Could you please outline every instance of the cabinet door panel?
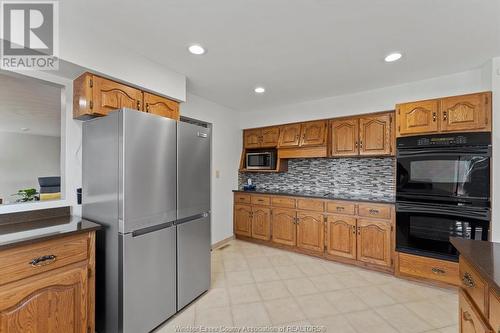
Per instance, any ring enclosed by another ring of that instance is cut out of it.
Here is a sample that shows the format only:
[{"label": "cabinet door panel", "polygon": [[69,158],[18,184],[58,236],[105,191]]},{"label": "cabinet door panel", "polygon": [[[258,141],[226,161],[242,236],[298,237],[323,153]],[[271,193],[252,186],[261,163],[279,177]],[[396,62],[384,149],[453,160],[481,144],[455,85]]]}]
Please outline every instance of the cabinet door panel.
[{"label": "cabinet door panel", "polygon": [[273,209],[271,221],[272,221],[272,241],[276,243],[281,244],[292,246],[296,246],[296,226],[295,221],[296,215],[296,211],[288,209]]},{"label": "cabinet door panel", "polygon": [[252,212],[253,212],[252,217],[252,237],[258,239],[265,240],[269,240],[271,235],[271,224],[270,222],[271,210],[268,208],[253,207]]},{"label": "cabinet door panel", "polygon": [[438,110],[439,100],[429,100],[427,101],[423,101],[411,103],[407,103],[398,105],[397,116],[398,135],[404,135],[424,133],[432,133],[438,131]]},{"label": "cabinet door panel", "polygon": [[365,219],[359,219],[358,222],[357,251],[357,260],[378,265],[389,267],[391,266],[391,228],[389,222]]},{"label": "cabinet door panel", "polygon": [[484,322],[481,315],[476,311],[472,302],[468,297],[463,291],[464,290],[459,290],[459,333],[493,333],[488,324]]},{"label": "cabinet door panel", "polygon": [[279,147],[298,147],[300,142],[301,126],[301,124],[293,124],[289,125],[286,125],[282,127],[280,135],[279,143]]},{"label": "cabinet door panel", "polygon": [[336,120],[331,122],[332,142],[332,156],[353,156],[358,155],[358,119],[346,119],[344,120]]},{"label": "cabinet door panel", "polygon": [[144,92],[144,110],[149,113],[177,120],[180,118],[179,111],[179,103],[166,98]]},{"label": "cabinet door panel", "polygon": [[260,130],[262,129],[254,129],[250,130],[245,130],[244,133],[244,147],[247,148],[257,148],[261,147],[261,139],[260,141],[262,131]]},{"label": "cabinet door panel", "polygon": [[307,212],[298,211],[297,216],[298,220],[297,229],[297,247],[311,251],[322,252],[324,251],[324,228],[323,215],[319,213]]},{"label": "cabinet door panel", "polygon": [[359,121],[360,135],[359,150],[361,155],[389,155],[391,152],[391,143],[392,139],[391,132],[391,115],[385,114],[387,115],[383,115],[372,117],[362,117]]},{"label": "cabinet door panel", "polygon": [[326,252],[331,255],[352,259],[356,259],[356,219],[352,217],[340,216],[327,216]]},{"label": "cabinet door panel", "polygon": [[317,121],[311,122],[303,123],[301,127],[301,135],[300,146],[315,146],[322,145],[326,143],[326,130],[327,128],[326,121]]},{"label": "cabinet door panel", "polygon": [[487,125],[487,116],[490,112],[487,112],[487,100],[488,94],[482,93],[477,94],[472,94],[468,95],[445,98],[440,101],[440,107],[441,131],[455,131],[478,130],[485,129]]},{"label": "cabinet door panel", "polygon": [[0,332],[5,333],[35,332],[52,333],[80,333],[87,332],[87,266],[84,262],[78,265],[72,265],[33,277],[0,287]]},{"label": "cabinet door panel", "polygon": [[261,143],[261,147],[276,147],[278,144],[279,139],[280,129],[279,127],[272,127],[268,128],[263,128],[262,130]]},{"label": "cabinet door panel", "polygon": [[490,323],[495,333],[496,332],[500,332],[500,295],[497,295],[495,291],[491,288],[489,299],[490,304],[489,309],[489,317]]},{"label": "cabinet door panel", "polygon": [[106,115],[113,110],[121,108],[127,108],[139,110],[142,110],[142,92],[139,90],[113,81],[94,76],[93,79],[93,113],[102,115]]},{"label": "cabinet door panel", "polygon": [[234,233],[240,235],[244,236],[251,237],[252,233],[252,218],[251,220],[252,211],[251,206],[241,205],[235,205],[234,210]]}]

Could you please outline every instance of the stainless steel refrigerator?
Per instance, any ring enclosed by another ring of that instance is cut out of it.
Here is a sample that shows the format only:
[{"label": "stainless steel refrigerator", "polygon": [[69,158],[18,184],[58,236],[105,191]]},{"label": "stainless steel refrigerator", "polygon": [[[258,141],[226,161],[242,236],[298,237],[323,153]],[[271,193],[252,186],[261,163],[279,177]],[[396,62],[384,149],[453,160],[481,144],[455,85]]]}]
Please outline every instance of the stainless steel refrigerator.
[{"label": "stainless steel refrigerator", "polygon": [[104,117],[85,122],[83,126],[82,164],[83,168],[83,217],[104,225],[103,231],[98,234],[96,264],[96,328],[98,332],[115,332],[134,333],[149,332],[166,320],[208,288],[210,281],[210,128],[176,121],[158,116],[127,109],[120,109]]}]

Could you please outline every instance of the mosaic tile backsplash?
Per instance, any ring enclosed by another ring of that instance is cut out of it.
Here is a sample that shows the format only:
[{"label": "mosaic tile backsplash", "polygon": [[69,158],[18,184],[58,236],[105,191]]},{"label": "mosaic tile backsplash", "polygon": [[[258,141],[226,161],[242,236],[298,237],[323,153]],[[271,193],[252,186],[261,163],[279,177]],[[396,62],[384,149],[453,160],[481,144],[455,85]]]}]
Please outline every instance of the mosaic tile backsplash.
[{"label": "mosaic tile backsplash", "polygon": [[341,158],[331,159],[327,158],[315,159],[289,159],[288,164],[288,172],[282,173],[239,173],[239,186],[241,189],[249,177],[259,190],[294,191],[308,191],[327,192],[336,194],[348,193],[358,195],[383,196],[392,199],[395,195],[395,160],[392,156],[382,158]]}]

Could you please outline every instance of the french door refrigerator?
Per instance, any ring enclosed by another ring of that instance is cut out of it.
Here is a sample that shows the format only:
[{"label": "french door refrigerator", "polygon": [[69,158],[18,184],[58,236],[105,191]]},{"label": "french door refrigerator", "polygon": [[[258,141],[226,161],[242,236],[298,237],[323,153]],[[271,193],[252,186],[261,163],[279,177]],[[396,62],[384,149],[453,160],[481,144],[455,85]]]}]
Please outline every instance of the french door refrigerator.
[{"label": "french door refrigerator", "polygon": [[[91,120],[83,124],[82,162],[83,168],[83,217],[101,224],[104,230],[98,233],[96,251],[96,332],[113,332],[136,333],[149,332],[176,313],[178,293],[188,302],[191,297],[195,297],[192,291],[204,289],[210,280],[210,220],[209,209],[198,213],[198,208],[189,208],[195,204],[202,208],[201,195],[184,193],[182,182],[177,179],[185,173],[180,171],[184,166],[178,163],[177,149],[183,126],[170,119],[128,109],[120,109],[104,117]],[[178,213],[178,197],[184,195],[195,200],[190,202],[179,200],[185,206],[186,216]],[[204,165],[204,161],[193,160],[193,165]],[[182,292],[178,287],[183,286],[187,291]]]}]

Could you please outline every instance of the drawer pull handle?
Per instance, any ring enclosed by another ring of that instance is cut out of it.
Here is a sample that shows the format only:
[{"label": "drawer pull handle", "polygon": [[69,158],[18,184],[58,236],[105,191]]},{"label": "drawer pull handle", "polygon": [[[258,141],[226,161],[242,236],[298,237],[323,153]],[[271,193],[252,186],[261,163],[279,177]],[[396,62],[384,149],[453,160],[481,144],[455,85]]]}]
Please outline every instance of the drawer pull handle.
[{"label": "drawer pull handle", "polygon": [[51,264],[52,263],[56,261],[56,256],[54,255],[47,255],[33,259],[29,262],[30,265],[34,267],[40,267]]},{"label": "drawer pull handle", "polygon": [[370,208],[369,213],[373,215],[375,214],[379,214],[379,210],[375,209],[371,209]]},{"label": "drawer pull handle", "polygon": [[343,211],[344,209],[344,207],[337,206],[336,209],[338,211]]},{"label": "drawer pull handle", "polygon": [[446,271],[442,269],[435,267],[434,266],[431,270],[434,274],[438,275],[442,275],[446,273]]},{"label": "drawer pull handle", "polygon": [[464,320],[469,322],[473,322],[471,314],[467,311],[463,312],[463,318]]},{"label": "drawer pull handle", "polygon": [[469,288],[474,288],[475,286],[475,282],[471,274],[467,272],[463,274],[462,281],[465,286]]}]

